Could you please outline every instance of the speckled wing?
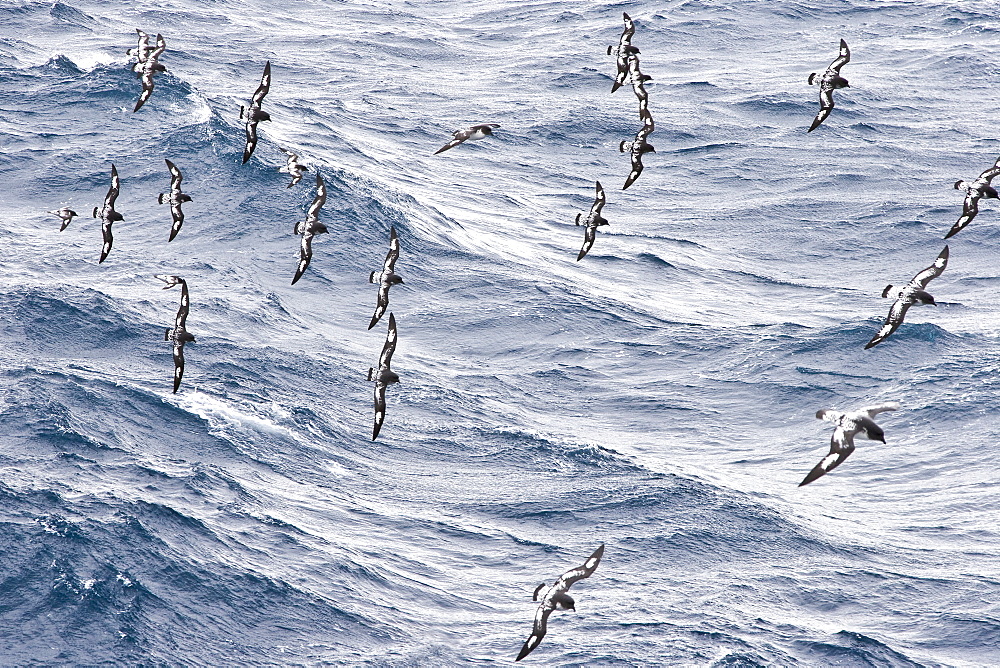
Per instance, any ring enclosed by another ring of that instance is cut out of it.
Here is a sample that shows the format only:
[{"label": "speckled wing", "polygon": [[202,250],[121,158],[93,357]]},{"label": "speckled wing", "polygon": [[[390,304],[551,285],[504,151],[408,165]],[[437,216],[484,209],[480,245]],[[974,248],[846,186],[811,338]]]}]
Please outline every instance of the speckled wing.
[{"label": "speckled wing", "polygon": [[[559,579],[553,587],[553,592],[564,592],[570,588],[574,583],[582,579],[589,578],[597,568],[602,558],[605,547],[603,543],[584,563],[583,565],[566,571]],[[545,598],[551,598],[548,594]]]},{"label": "speckled wing", "polygon": [[113,246],[112,220],[103,220],[102,225],[102,249],[99,261],[99,264],[105,261]]},{"label": "speckled wing", "polygon": [[258,141],[257,126],[258,121],[254,120],[248,115],[245,131],[246,136],[245,143],[245,148],[243,156],[243,163],[245,164],[251,157],[256,147]]},{"label": "speckled wing", "polygon": [[113,209],[115,203],[120,191],[120,179],[115,165],[112,162],[111,175],[111,184],[105,198],[104,205],[105,209]]},{"label": "speckled wing", "polygon": [[390,231],[390,248],[384,260],[383,267],[383,273],[393,273],[395,264],[398,259],[400,250],[398,238],[394,226],[391,226]]},{"label": "speckled wing", "polygon": [[960,217],[945,236],[944,239],[952,237],[963,229],[974,219],[978,212],[978,204],[980,197],[977,191],[967,187],[966,196],[963,205],[963,212]]},{"label": "speckled wing", "polygon": [[165,162],[171,175],[171,192],[176,195],[181,193],[181,185],[183,180],[183,176],[181,172],[173,162],[165,158]]},{"label": "speckled wing", "polygon": [[372,440],[376,440],[384,421],[386,410],[386,385],[376,382],[374,390],[374,416]]},{"label": "speckled wing", "polygon": [[397,328],[394,314],[390,313],[389,317],[387,333],[386,339],[379,360],[379,370],[390,369],[391,359],[395,350],[397,342]]},{"label": "speckled wing", "polygon": [[271,69],[270,62],[267,60],[262,76],[261,81],[252,98],[252,106],[259,108],[268,92],[271,84]]},{"label": "speckled wing", "polygon": [[321,175],[316,174],[316,193],[312,202],[307,212],[307,220],[314,221],[317,219],[320,209],[325,205],[327,198],[327,191]]},{"label": "speckled wing", "polygon": [[173,377],[173,393],[177,393],[184,373],[184,367],[185,363],[184,356],[184,340],[179,340],[175,338],[173,345],[174,376]]},{"label": "speckled wing", "polygon": [[830,452],[811,470],[799,485],[801,487],[815,480],[836,468],[855,450],[853,435],[838,426],[831,438]]},{"label": "speckled wing", "polygon": [[880,343],[890,336],[902,323],[906,313],[913,301],[901,298],[897,298],[892,305],[888,315],[882,327],[865,346],[866,350],[871,348]]},{"label": "speckled wing", "polygon": [[850,51],[845,40],[841,39],[840,42],[840,51],[838,57],[832,62],[828,68],[828,71],[832,70],[839,73],[841,68],[850,61]]},{"label": "speckled wing", "polygon": [[642,161],[642,153],[633,149],[631,152],[631,169],[622,188],[624,190],[630,187],[640,175],[644,168]]},{"label": "speckled wing", "polygon": [[188,287],[185,280],[181,279],[179,281],[181,288],[181,293],[180,304],[175,319],[175,330],[184,330],[186,327],[186,321],[189,311],[189,296]]},{"label": "speckled wing", "polygon": [[137,72],[140,66],[146,61],[152,48],[149,45],[149,35],[140,29],[136,28],[138,39],[136,51],[138,61],[133,67]]},{"label": "speckled wing", "polygon": [[595,222],[600,218],[600,214],[606,202],[606,196],[603,188],[599,181],[595,181],[595,198],[590,210],[588,217],[588,221]]},{"label": "speckled wing", "polygon": [[154,82],[153,77],[155,70],[148,68],[144,68],[141,72],[141,77],[142,91],[134,107],[133,112],[137,112],[152,95],[154,88]]},{"label": "speckled wing", "polygon": [[918,272],[911,280],[909,285],[921,290],[925,289],[929,282],[933,279],[941,275],[947,265],[949,254],[949,247],[945,246],[932,265]]},{"label": "speckled wing", "polygon": [[833,90],[833,86],[821,82],[819,95],[820,105],[820,109],[807,132],[811,132],[817,128],[830,114],[834,107]]},{"label": "speckled wing", "polygon": [[300,259],[294,276],[291,282],[292,285],[296,284],[310,264],[312,255],[312,249],[311,247],[314,234],[313,226],[308,223],[302,226],[305,228],[302,232],[300,244]]},{"label": "speckled wing", "polygon": [[591,226],[589,225],[584,227],[585,233],[585,238],[581,249],[578,254],[577,261],[579,261],[586,256],[589,251],[592,247],[596,239],[596,233],[597,229],[596,226]]},{"label": "speckled wing", "polygon": [[380,283],[377,298],[377,305],[369,324],[368,329],[372,329],[378,322],[384,314],[388,307],[389,303],[388,292],[390,286],[384,283]]},{"label": "speckled wing", "polygon": [[532,631],[522,647],[515,661],[520,661],[534,650],[540,643],[544,637],[547,631],[547,623],[548,619],[555,607],[551,599],[545,598],[536,610]]}]

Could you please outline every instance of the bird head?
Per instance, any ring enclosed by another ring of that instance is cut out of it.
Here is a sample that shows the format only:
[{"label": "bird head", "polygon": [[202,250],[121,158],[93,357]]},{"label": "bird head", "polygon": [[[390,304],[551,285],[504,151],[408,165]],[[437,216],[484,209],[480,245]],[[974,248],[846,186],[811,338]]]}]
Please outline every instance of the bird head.
[{"label": "bird head", "polygon": [[112,211],[109,215],[109,219],[112,221],[121,221],[124,219],[123,215],[115,211]]},{"label": "bird head", "polygon": [[181,202],[188,202],[193,201],[191,197],[189,195],[185,194],[181,194],[178,199]]},{"label": "bird head", "polygon": [[873,422],[866,426],[866,434],[868,439],[885,443],[884,431],[876,424]]},{"label": "bird head", "polygon": [[930,293],[920,290],[922,291],[918,291],[913,295],[916,301],[923,305],[932,305],[937,306],[937,305],[933,297]]},{"label": "bird head", "polygon": [[839,76],[835,76],[832,81],[832,84],[835,89],[850,87],[847,79]]},{"label": "bird head", "polygon": [[187,331],[183,331],[178,333],[176,337],[178,341],[185,342],[195,342],[195,337]]}]

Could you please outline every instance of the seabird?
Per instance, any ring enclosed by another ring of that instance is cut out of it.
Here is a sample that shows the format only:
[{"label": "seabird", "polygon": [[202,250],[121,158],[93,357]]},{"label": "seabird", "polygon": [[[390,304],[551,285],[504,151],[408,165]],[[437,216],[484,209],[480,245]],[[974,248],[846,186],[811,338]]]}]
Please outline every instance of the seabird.
[{"label": "seabird", "polygon": [[[900,290],[882,327],[864,347],[869,349],[885,340],[889,336],[902,324],[905,315],[910,306],[917,305],[937,305],[932,295],[925,291],[927,284],[942,273],[947,266],[949,253],[949,247],[945,246],[932,265],[922,270],[912,278],[910,282]],[[882,297],[887,298],[893,286],[889,284],[883,289]]]},{"label": "seabird", "polygon": [[622,189],[626,189],[631,186],[643,171],[642,155],[649,152],[655,152],[655,148],[648,141],[648,137],[656,128],[651,114],[646,110],[645,114],[640,114],[640,118],[644,121],[643,127],[638,131],[634,140],[630,142],[622,141],[619,147],[620,152],[629,152],[631,157],[631,170]]},{"label": "seabird", "polygon": [[[548,617],[558,607],[575,612],[575,600],[566,593],[574,583],[582,579],[590,577],[598,566],[602,558],[605,546],[602,544],[586,561],[582,566],[570,570],[564,573],[555,584],[548,588],[540,600],[540,604],[537,609],[531,634],[522,647],[515,661],[519,661],[525,657],[538,646],[546,634]],[[534,590],[533,601],[539,601],[539,592],[547,585],[543,583]]]},{"label": "seabird", "polygon": [[152,95],[154,88],[154,82],[153,77],[156,72],[166,72],[166,67],[157,61],[165,50],[165,41],[161,34],[157,34],[155,48],[149,49],[148,44],[148,35],[137,30],[140,34],[138,53],[139,61],[132,67],[140,78],[143,89],[138,99],[133,111],[137,112]]},{"label": "seabird", "polygon": [[182,203],[192,201],[191,197],[181,191],[181,185],[183,178],[181,171],[177,168],[175,164],[168,159],[164,160],[171,174],[171,193],[160,193],[158,197],[158,203],[162,204],[165,202],[169,203],[173,221],[168,241],[172,241],[180,230],[184,220],[184,215],[181,207]]},{"label": "seabird", "polygon": [[630,41],[635,31],[634,24],[628,14],[623,12],[624,28],[618,46],[608,46],[607,52],[609,56],[613,54],[617,56],[617,73],[611,91],[613,93],[624,83],[628,74],[628,56],[633,53],[640,53],[638,48],[631,46]]},{"label": "seabird", "polygon": [[595,187],[596,192],[594,201],[587,216],[581,222],[581,214],[578,213],[575,220],[576,226],[585,225],[585,236],[583,245],[578,255],[577,261],[581,260],[590,250],[595,240],[598,226],[610,224],[599,214],[606,202],[605,192],[599,181],[597,181]]},{"label": "seabird", "polygon": [[58,216],[62,221],[60,232],[66,229],[70,223],[73,217],[78,215],[76,212],[66,207],[63,207],[57,210],[48,211],[48,213]]},{"label": "seabird", "polygon": [[954,188],[958,190],[964,190],[966,194],[963,206],[963,213],[944,238],[947,239],[959,232],[977,215],[980,198],[995,199],[1000,198],[996,189],[990,185],[992,179],[1000,173],[1000,158],[998,158],[994,165],[981,173],[979,177],[971,183],[961,180],[955,181]]},{"label": "seabird", "polygon": [[315,234],[328,232],[327,227],[318,220],[319,211],[325,203],[327,195],[325,185],[321,176],[316,174],[316,193],[307,213],[305,221],[297,222],[294,229],[295,234],[301,234],[300,253],[300,260],[294,277],[291,282],[292,286],[299,280],[310,263],[312,255],[312,241]]},{"label": "seabird", "polygon": [[397,329],[394,314],[390,312],[386,339],[380,356],[377,374],[374,367],[370,367],[368,371],[368,381],[375,381],[374,400],[374,423],[372,440],[374,441],[378,436],[385,417],[386,405],[385,393],[388,385],[399,382],[399,376],[390,369],[391,358],[395,350],[397,339]]},{"label": "seabird", "polygon": [[850,51],[845,41],[841,39],[839,56],[834,60],[823,74],[811,73],[808,79],[809,85],[818,84],[820,88],[819,98],[820,102],[820,109],[807,132],[813,132],[829,115],[834,106],[833,91],[840,88],[849,87],[848,81],[840,75],[840,69],[850,61]]},{"label": "seabird", "polygon": [[103,263],[112,248],[113,242],[112,223],[123,220],[123,216],[114,209],[115,202],[119,194],[120,182],[116,167],[112,162],[111,175],[111,183],[102,208],[94,207],[93,217],[102,219],[103,245],[99,263]]},{"label": "seabird", "polygon": [[149,44],[149,35],[136,27],[136,32],[138,36],[137,48],[127,50],[127,55],[137,55],[137,62],[132,65],[132,70],[138,74],[141,70],[142,64],[147,60],[149,53],[154,49]]},{"label": "seabird", "polygon": [[460,129],[453,132],[453,139],[436,151],[435,155],[454,147],[468,140],[480,140],[488,136],[492,136],[492,132],[493,128],[499,128],[501,125],[494,123],[488,124],[479,124],[464,129]]},{"label": "seabird", "polygon": [[283,148],[281,150],[288,155],[286,165],[278,168],[278,172],[286,173],[291,176],[291,181],[285,188],[290,188],[297,184],[303,176],[303,171],[308,171],[308,167],[299,162],[299,155]]},{"label": "seabird", "polygon": [[376,308],[369,325],[367,329],[371,330],[384,314],[389,304],[389,290],[392,285],[403,283],[403,278],[394,272],[394,267],[399,255],[399,242],[394,226],[390,227],[390,248],[385,258],[381,272],[370,272],[369,283],[379,283],[379,288]]},{"label": "seabird", "polygon": [[164,289],[168,289],[177,284],[181,284],[181,294],[180,305],[175,320],[175,325],[173,329],[168,328],[165,330],[164,341],[173,341],[173,357],[175,368],[174,372],[173,393],[177,392],[184,373],[184,356],[183,352],[185,343],[194,342],[196,338],[186,330],[186,320],[189,310],[189,299],[188,288],[185,280],[177,276],[169,275],[156,275],[155,277],[167,283]]},{"label": "seabird", "polygon": [[639,68],[640,63],[637,55],[637,51],[628,55],[628,72],[627,77],[631,82],[633,86],[633,90],[640,104],[640,109],[643,109],[648,103],[648,95],[644,87],[646,81],[652,80],[651,76],[643,74]]},{"label": "seabird", "polygon": [[853,412],[843,412],[831,410],[821,410],[816,413],[816,418],[826,420],[835,424],[836,428],[831,438],[830,451],[809,473],[798,486],[804,486],[829,472],[841,464],[855,449],[854,436],[862,432],[868,439],[885,443],[884,431],[872,420],[880,412],[899,410],[900,405],[896,402],[889,402],[881,405],[865,407]]},{"label": "seabird", "polygon": [[241,106],[240,119],[246,119],[246,142],[243,157],[243,165],[249,160],[255,149],[258,141],[257,132],[257,122],[271,120],[269,113],[262,111],[261,106],[264,98],[268,93],[271,81],[271,71],[270,62],[267,60],[263,73],[260,84],[254,94],[249,108]]}]

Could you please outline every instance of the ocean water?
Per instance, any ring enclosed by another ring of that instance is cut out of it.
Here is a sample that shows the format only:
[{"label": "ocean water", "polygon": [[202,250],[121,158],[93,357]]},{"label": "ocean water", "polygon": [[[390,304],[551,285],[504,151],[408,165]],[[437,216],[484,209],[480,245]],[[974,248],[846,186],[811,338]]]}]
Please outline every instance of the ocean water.
[{"label": "ocean water", "polygon": [[[607,545],[597,573],[573,587],[578,612],[555,612],[544,640],[523,664],[574,666],[1000,666],[1000,562],[995,455],[1000,429],[999,205],[983,199],[980,215],[950,243],[951,264],[929,287],[940,306],[911,309],[901,329],[871,351],[862,348],[886,317],[885,284],[902,284],[935,259],[962,207],[954,180],[974,178],[998,158],[997,2],[838,0],[691,0],[674,2],[356,1],[171,0],[150,4],[11,0],[0,5],[0,237],[2,241],[0,407],[0,665],[310,665],[415,666],[511,665],[533,624],[532,591]],[[385,426],[372,443],[372,385],[364,377],[382,349],[386,319],[367,332],[390,226],[400,233],[402,284],[389,293],[400,332]],[[617,148],[641,127],[630,89],[610,94],[623,10],[633,17],[656,128],[641,177],[622,192],[630,161]],[[827,452],[832,426],[813,417],[821,407],[842,410],[894,399],[903,409],[878,416],[888,444],[864,440],[844,466],[804,488],[796,485]],[[174,396],[170,344],[162,341],[179,301],[153,274],[181,274],[192,291],[185,381]],[[833,113],[816,132],[805,134],[819,103],[806,78],[834,60],[841,37],[853,51]],[[137,27],[168,42],[154,94],[138,114],[131,111],[141,87],[129,67]],[[329,190],[311,266],[293,287],[299,242],[291,231],[312,200],[316,170]],[[266,60],[274,73],[256,153],[245,166],[239,109],[256,89]],[[122,177],[113,251],[99,266],[101,227],[89,212],[104,201],[112,162]],[[591,204],[595,179],[607,189],[606,219],[588,257],[575,261],[584,234],[572,219]],[[169,245],[170,212],[155,199],[170,186],[165,157],[184,170],[186,222]],[[432,156],[457,127],[499,122],[495,137]],[[313,171],[289,190],[281,148],[295,150]],[[65,204],[82,214],[63,232],[48,211]]]}]

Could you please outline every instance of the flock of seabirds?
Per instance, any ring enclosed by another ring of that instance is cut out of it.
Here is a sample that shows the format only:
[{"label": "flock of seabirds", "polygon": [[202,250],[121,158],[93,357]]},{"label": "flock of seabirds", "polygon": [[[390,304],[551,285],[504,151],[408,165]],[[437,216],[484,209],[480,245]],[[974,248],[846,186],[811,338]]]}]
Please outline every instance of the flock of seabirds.
[{"label": "flock of seabirds", "polygon": [[[656,150],[647,140],[655,128],[644,84],[653,78],[640,72],[639,49],[630,43],[636,29],[628,13],[623,13],[624,27],[618,45],[609,46],[606,53],[617,56],[617,70],[611,93],[629,82],[638,100],[640,128],[632,141],[621,141],[618,151],[630,154],[631,168],[622,189],[630,188],[643,171],[642,156]],[[898,402],[888,402],[851,411],[819,410],[815,417],[835,424],[829,452],[805,477],[799,486],[806,485],[836,468],[855,450],[854,439],[858,434],[885,443],[884,430],[873,420],[879,413],[899,409]],[[546,633],[549,615],[556,609],[575,610],[575,601],[567,592],[574,583],[593,574],[603,557],[603,544],[580,566],[566,571],[553,585],[539,584],[532,596],[538,604],[531,633],[514,660],[521,661],[539,645]],[[926,288],[931,280],[941,275],[948,263],[950,248],[946,245],[931,265],[917,273],[906,285],[894,292],[892,284],[885,287],[882,298],[895,297],[884,323],[864,348],[869,349],[885,341],[900,326],[910,306],[937,304]],[[378,437],[385,418],[387,386],[400,381],[390,364],[397,343],[397,329],[394,315],[390,311],[386,338],[376,367],[368,369],[367,380],[375,383],[373,441]],[[160,33],[152,46],[148,34],[137,28],[138,46],[126,52],[138,58],[131,68],[141,80],[142,90],[133,111],[138,112],[154,92],[154,75],[167,69],[159,60],[167,46]],[[181,285],[181,297],[173,328],[165,329],[164,340],[173,343],[173,393],[178,391],[184,372],[184,345],[196,339],[185,327],[189,309],[188,285],[181,276],[156,275],[168,288]],[[834,107],[833,91],[850,86],[839,71],[850,62],[851,54],[846,42],[841,39],[839,54],[823,73],[810,73],[807,83],[818,86],[820,108],[807,132],[813,132],[829,117]],[[294,233],[300,237],[299,260],[291,284],[298,283],[311,262],[314,235],[329,232],[318,216],[328,197],[323,179],[316,174],[316,193],[303,221],[295,223]],[[961,216],[946,235],[946,240],[965,228],[977,214],[980,199],[1000,199],[990,181],[1000,173],[1000,158],[971,182],[956,180],[953,188],[966,192]],[[390,228],[389,249],[380,271],[370,272],[369,283],[379,284],[376,307],[367,329],[373,329],[389,307],[389,288],[404,281],[394,270],[401,250],[395,228]],[[257,123],[272,119],[261,107],[271,85],[271,66],[267,61],[259,84],[248,106],[241,107],[240,120],[245,122],[244,165],[250,160],[258,141]],[[112,224],[124,218],[114,207],[121,186],[116,166],[112,164],[110,185],[102,207],[94,207],[92,216],[101,220],[103,241],[99,264],[106,260],[113,246]],[[193,199],[182,191],[183,174],[169,158],[165,162],[171,178],[169,193],[159,193],[157,202],[170,205],[172,221],[168,242],[176,238],[184,222],[183,204]],[[584,227],[584,241],[576,260],[582,260],[593,246],[598,228],[610,223],[600,214],[607,200],[600,181],[595,182],[595,199],[586,215],[577,214],[575,224]],[[456,147],[466,141],[488,138],[501,125],[489,122],[454,131],[452,139],[436,151],[435,155]],[[288,158],[278,171],[289,174],[288,189],[299,183],[308,167],[301,163],[297,154],[282,148]],[[63,220],[59,231],[65,230],[77,213],[65,207],[51,212]]]}]

